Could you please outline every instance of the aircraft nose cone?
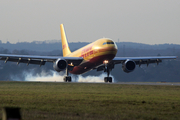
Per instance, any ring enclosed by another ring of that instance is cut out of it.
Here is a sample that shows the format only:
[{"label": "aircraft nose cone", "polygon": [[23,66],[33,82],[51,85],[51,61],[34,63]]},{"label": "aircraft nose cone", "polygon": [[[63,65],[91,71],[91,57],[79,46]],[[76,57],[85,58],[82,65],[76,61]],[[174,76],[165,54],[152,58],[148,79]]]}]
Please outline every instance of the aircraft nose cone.
[{"label": "aircraft nose cone", "polygon": [[115,42],[113,41],[112,40],[113,45],[112,43],[112,49],[117,52],[118,48]]}]

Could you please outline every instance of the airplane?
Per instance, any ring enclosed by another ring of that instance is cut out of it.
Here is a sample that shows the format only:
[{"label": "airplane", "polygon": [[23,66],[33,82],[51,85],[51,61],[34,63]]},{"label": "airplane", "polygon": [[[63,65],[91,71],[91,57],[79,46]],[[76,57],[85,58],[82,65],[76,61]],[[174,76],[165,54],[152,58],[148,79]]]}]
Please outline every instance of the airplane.
[{"label": "airplane", "polygon": [[175,59],[178,57],[176,56],[162,56],[140,57],[116,57],[116,54],[118,50],[116,43],[111,39],[107,38],[102,38],[95,41],[73,52],[70,50],[66,36],[63,24],[60,24],[60,29],[62,45],[63,56],[46,56],[24,55],[2,54],[0,54],[0,60],[4,60],[6,64],[8,62],[6,61],[17,62],[17,66],[20,63],[26,63],[27,65],[31,64],[35,64],[40,65],[40,66],[45,65],[46,62],[50,62],[53,63],[53,67],[57,72],[66,71],[66,76],[62,79],[66,82],[71,82],[72,80],[70,75],[69,77],[69,73],[78,75],[87,72],[91,70],[103,71],[107,73],[107,77],[104,77],[104,82],[108,82],[111,83],[112,81],[112,77],[109,77],[111,71],[117,63],[118,64],[122,64],[122,70],[127,73],[129,73],[136,69],[136,65],[142,66],[140,65],[144,64],[148,65],[147,66],[152,63],[156,63],[157,65],[165,59]]}]

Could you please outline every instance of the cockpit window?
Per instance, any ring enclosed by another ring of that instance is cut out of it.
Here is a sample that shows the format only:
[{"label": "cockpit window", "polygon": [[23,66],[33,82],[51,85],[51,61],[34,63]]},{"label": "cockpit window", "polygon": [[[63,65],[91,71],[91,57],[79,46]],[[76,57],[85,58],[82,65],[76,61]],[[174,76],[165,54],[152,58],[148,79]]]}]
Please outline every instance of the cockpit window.
[{"label": "cockpit window", "polygon": [[104,42],[103,45],[110,44],[114,44],[114,42]]}]

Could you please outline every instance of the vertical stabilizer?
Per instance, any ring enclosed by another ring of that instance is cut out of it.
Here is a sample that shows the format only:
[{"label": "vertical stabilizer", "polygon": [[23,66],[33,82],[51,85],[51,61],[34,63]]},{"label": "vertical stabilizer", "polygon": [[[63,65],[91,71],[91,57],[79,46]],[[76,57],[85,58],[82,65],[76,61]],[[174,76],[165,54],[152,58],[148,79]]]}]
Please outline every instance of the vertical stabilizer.
[{"label": "vertical stabilizer", "polygon": [[65,33],[63,24],[60,25],[61,37],[62,43],[63,57],[64,57],[70,54],[71,52],[67,41]]}]

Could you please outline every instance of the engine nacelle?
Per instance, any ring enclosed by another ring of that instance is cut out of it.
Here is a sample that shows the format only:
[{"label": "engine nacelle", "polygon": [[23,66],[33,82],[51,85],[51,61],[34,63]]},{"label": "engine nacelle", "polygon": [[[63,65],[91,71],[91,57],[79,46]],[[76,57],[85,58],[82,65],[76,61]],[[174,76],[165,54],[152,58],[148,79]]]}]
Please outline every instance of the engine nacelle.
[{"label": "engine nacelle", "polygon": [[122,65],[122,67],[123,71],[127,73],[131,72],[135,69],[136,65],[136,63],[132,60],[126,60]]},{"label": "engine nacelle", "polygon": [[68,64],[67,64],[66,60],[62,59],[60,59],[56,60],[57,61],[53,64],[53,68],[58,72],[62,71],[66,69]]}]

